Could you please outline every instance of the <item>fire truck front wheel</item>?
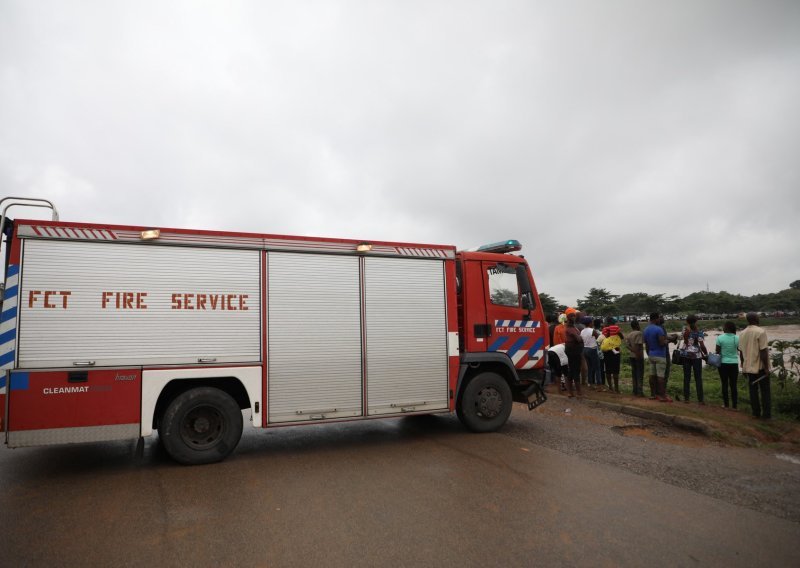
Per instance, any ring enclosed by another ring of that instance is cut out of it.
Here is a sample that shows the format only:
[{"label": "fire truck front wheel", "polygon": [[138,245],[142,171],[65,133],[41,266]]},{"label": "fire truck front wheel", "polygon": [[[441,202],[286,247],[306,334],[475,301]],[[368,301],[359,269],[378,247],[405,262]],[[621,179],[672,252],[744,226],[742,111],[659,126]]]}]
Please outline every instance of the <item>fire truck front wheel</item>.
[{"label": "fire truck front wheel", "polygon": [[241,437],[243,426],[242,414],[238,404],[230,395],[216,388],[200,387],[188,390],[177,396],[166,408],[160,422],[159,435],[168,454],[179,463],[190,465],[213,463],[223,460],[235,449]]},{"label": "fire truck front wheel", "polygon": [[511,413],[512,405],[512,393],[508,384],[499,374],[491,372],[484,372],[472,378],[466,386],[462,395],[457,414],[462,423],[470,430],[474,432],[492,432],[503,426]]}]

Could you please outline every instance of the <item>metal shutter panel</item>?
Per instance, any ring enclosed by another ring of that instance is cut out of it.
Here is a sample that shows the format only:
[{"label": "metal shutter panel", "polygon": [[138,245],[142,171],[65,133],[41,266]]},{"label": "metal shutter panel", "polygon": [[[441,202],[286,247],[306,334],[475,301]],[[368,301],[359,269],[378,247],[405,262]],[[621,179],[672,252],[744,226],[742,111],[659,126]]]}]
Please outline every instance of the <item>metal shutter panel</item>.
[{"label": "metal shutter panel", "polygon": [[383,258],[366,258],[365,275],[368,411],[370,415],[448,408],[448,365],[444,265],[441,261]]},{"label": "metal shutter panel", "polygon": [[[71,366],[77,361],[95,361],[96,366],[167,364],[197,364],[200,358],[214,359],[218,362],[256,362],[260,360],[260,252],[136,244],[69,242],[26,240],[24,244],[19,347],[19,366],[25,368]],[[172,310],[172,293],[244,294],[246,310]],[[102,293],[115,291],[146,292],[146,309],[116,309],[113,303],[102,309]],[[70,291],[67,309],[62,309],[58,295],[51,300],[59,307],[45,309],[40,295],[31,309],[29,293],[33,291]]]},{"label": "metal shutter panel", "polygon": [[358,416],[362,414],[362,386],[359,263],[358,257],[268,252],[268,389],[269,421],[273,423],[315,419]]}]

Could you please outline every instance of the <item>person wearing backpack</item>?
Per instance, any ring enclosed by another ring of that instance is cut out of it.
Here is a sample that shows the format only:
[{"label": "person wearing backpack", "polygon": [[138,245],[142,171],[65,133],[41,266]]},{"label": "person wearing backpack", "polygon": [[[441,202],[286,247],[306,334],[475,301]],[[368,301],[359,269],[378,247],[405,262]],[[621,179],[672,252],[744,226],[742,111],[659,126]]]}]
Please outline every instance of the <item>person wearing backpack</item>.
[{"label": "person wearing backpack", "polygon": [[685,353],[685,358],[683,366],[684,376],[684,402],[690,402],[690,388],[692,371],[694,374],[697,400],[700,405],[705,405],[703,392],[702,373],[702,364],[703,360],[708,354],[704,341],[705,333],[697,327],[698,318],[693,314],[689,314],[686,319],[687,325],[683,332],[683,338]]}]

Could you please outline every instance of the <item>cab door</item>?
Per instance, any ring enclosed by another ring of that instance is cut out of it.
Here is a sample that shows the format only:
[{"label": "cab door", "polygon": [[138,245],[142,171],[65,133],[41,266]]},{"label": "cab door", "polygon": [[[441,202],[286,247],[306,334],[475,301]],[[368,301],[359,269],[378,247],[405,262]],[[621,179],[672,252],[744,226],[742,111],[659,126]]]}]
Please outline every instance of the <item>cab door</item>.
[{"label": "cab door", "polygon": [[486,318],[489,335],[487,342],[487,351],[505,353],[517,369],[531,369],[539,366],[544,357],[545,340],[542,322],[533,315],[539,313],[534,304],[535,295],[530,285],[527,268],[524,262],[511,262],[503,261],[482,261],[485,295]]}]

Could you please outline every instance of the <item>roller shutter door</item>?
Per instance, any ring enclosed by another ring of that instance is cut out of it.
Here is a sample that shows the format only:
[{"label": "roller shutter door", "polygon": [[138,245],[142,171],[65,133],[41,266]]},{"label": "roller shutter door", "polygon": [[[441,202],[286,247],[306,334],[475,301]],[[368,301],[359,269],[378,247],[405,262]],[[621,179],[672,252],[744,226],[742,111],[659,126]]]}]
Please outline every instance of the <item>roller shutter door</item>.
[{"label": "roller shutter door", "polygon": [[[24,368],[72,366],[77,362],[94,361],[95,366],[166,364],[196,364],[200,362],[258,362],[260,358],[260,253],[256,251],[225,250],[137,244],[72,242],[26,240],[24,244],[19,329],[19,365]],[[116,293],[129,293],[129,298],[118,297]]]},{"label": "roller shutter door", "polygon": [[448,409],[448,368],[444,270],[442,261],[386,258],[366,258],[365,277],[368,411],[370,415],[441,409]]},{"label": "roller shutter door", "polygon": [[268,392],[269,422],[275,423],[358,416],[362,414],[362,383],[359,266],[359,258],[327,255],[270,252],[268,256]]}]

